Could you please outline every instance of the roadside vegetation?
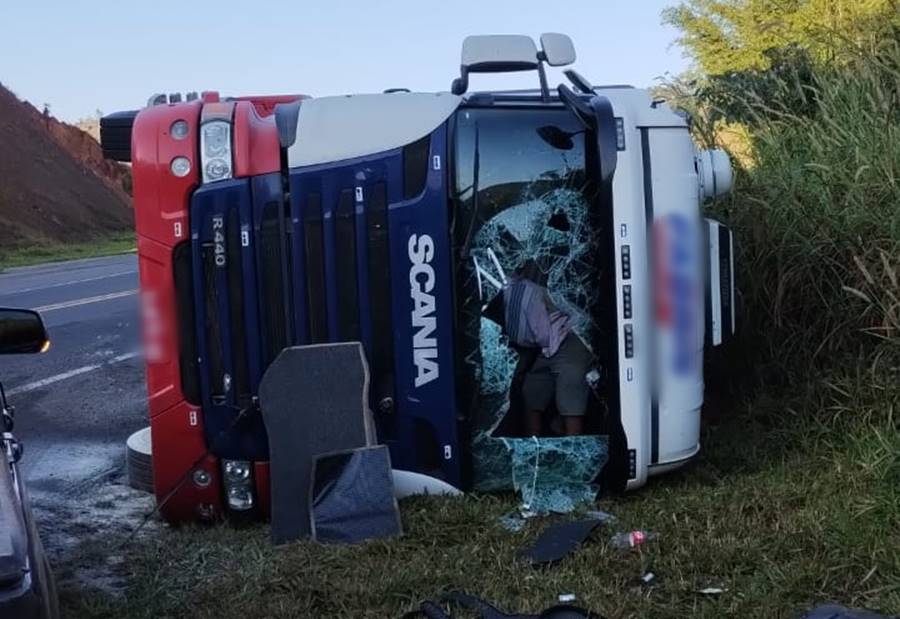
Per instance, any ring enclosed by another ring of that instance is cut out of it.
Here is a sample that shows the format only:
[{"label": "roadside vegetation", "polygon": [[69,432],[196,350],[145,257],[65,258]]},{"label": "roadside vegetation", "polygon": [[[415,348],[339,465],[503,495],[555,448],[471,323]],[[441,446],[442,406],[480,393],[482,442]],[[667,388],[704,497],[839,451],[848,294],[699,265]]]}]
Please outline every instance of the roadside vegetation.
[{"label": "roadside vegetation", "polygon": [[[538,535],[543,522],[532,522],[519,534],[502,529],[497,520],[516,506],[514,497],[469,497],[457,500],[417,499],[402,504],[406,535],[401,539],[352,547],[329,547],[306,543],[272,549],[266,527],[166,530],[158,537],[139,538],[122,550],[115,546],[84,549],[97,558],[124,554],[129,586],[120,597],[97,591],[64,590],[63,603],[70,617],[395,617],[446,590],[462,590],[481,596],[510,611],[535,612],[554,603],[559,594],[575,593],[579,603],[611,617],[792,617],[805,608],[828,600],[896,614],[900,605],[900,217],[900,8],[890,0],[810,0],[783,4],[761,0],[691,0],[665,14],[684,34],[683,44],[696,61],[696,71],[670,89],[679,105],[693,112],[699,139],[741,152],[735,196],[712,206],[712,211],[732,225],[740,245],[739,270],[741,337],[731,349],[710,360],[704,446],[700,459],[687,470],[654,481],[638,493],[600,503],[620,519],[555,568],[536,571],[515,560],[515,551]],[[620,551],[605,543],[608,533],[635,528],[659,532],[659,539],[639,549]],[[648,570],[657,576],[647,585],[639,581]],[[698,593],[709,586],[723,590],[714,596]]]},{"label": "roadside vegetation", "polygon": [[82,242],[67,244],[54,243],[48,244],[31,244],[27,246],[5,249],[0,247],[0,271],[8,268],[38,264],[47,262],[104,256],[135,251],[136,244],[134,232],[120,232]]}]

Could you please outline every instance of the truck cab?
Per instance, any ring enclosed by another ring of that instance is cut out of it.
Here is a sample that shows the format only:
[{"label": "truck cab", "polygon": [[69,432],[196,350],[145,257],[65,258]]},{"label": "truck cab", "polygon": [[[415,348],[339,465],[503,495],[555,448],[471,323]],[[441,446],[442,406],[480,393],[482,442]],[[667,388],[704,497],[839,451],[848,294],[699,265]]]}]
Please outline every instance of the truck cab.
[{"label": "truck cab", "polygon": [[[539,48],[527,35],[470,36],[463,44],[460,73],[447,93],[392,92],[331,97],[223,98],[211,93],[187,102],[169,101],[103,119],[103,143],[109,155],[132,160],[156,491],[163,515],[172,521],[246,512],[265,515],[268,507],[268,446],[257,397],[260,378],[285,346],[346,341],[362,342],[371,372],[370,401],[381,442],[390,446],[394,468],[424,473],[460,488],[489,490],[515,486],[515,468],[537,448],[555,451],[573,474],[615,490],[638,488],[650,475],[680,466],[698,452],[704,347],[723,343],[734,330],[731,231],[701,215],[701,201],[728,191],[732,172],[724,152],[695,150],[686,119],[641,90],[623,86],[595,87],[572,69],[565,71],[569,83],[549,89],[544,66],[571,66],[576,55],[566,35],[544,34]],[[592,354],[591,395],[584,437],[555,437],[548,417],[546,436],[525,437],[520,425],[515,380],[519,354],[488,310],[511,278],[525,273],[540,281]],[[534,90],[467,92],[470,73],[533,71],[539,84]]]}]

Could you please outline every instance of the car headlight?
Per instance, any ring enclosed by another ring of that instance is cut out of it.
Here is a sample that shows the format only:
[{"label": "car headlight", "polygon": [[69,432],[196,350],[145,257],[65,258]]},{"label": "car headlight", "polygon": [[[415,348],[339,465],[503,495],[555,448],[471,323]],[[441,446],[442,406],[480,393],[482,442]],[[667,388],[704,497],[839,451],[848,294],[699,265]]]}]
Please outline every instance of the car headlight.
[{"label": "car headlight", "polygon": [[252,462],[237,460],[223,460],[221,465],[228,506],[232,511],[246,511],[252,509],[255,503],[253,487]]},{"label": "car headlight", "polygon": [[202,123],[200,134],[200,145],[203,183],[208,183],[232,178],[232,159],[231,126],[227,121],[218,120]]}]

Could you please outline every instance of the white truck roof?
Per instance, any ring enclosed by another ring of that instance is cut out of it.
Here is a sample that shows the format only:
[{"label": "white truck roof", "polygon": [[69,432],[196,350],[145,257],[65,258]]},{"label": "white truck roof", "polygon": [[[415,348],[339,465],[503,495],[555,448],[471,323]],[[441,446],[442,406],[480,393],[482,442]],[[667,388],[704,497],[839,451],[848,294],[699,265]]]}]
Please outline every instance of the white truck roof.
[{"label": "white truck roof", "polygon": [[448,93],[414,93],[399,92],[387,94],[369,94],[323,97],[306,100],[300,105],[296,139],[288,150],[288,165],[293,168],[343,160],[391,150],[411,143],[429,134],[452,114],[462,102],[461,97]]}]

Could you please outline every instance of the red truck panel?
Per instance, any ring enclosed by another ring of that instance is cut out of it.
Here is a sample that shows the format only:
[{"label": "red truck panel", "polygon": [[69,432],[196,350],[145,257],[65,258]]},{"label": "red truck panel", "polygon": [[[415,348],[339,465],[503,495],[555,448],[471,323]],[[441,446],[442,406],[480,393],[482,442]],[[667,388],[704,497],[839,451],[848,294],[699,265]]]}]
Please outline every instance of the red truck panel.
[{"label": "red truck panel", "polygon": [[[197,520],[201,515],[197,510],[202,506],[209,506],[214,512],[203,516],[208,517],[222,514],[222,494],[218,461],[214,457],[205,455],[207,451],[203,432],[202,419],[199,409],[185,402],[181,403],[151,418],[151,436],[153,459],[154,488],[162,517],[171,522],[187,522]],[[200,488],[193,479],[193,472],[199,468],[205,470],[209,476],[209,485]]]},{"label": "red truck panel", "polygon": [[255,463],[254,478],[257,495],[257,501],[261,515],[265,518],[269,518],[271,514],[270,470],[269,461]]},{"label": "red truck panel", "polygon": [[280,171],[280,147],[274,116],[260,117],[254,105],[247,101],[238,101],[235,106],[233,124],[234,177],[243,177],[270,173]]},{"label": "red truck panel", "polygon": [[[222,514],[223,500],[218,460],[207,454],[201,409],[185,401],[179,364],[179,328],[174,275],[173,252],[177,245],[189,241],[188,217],[191,194],[200,183],[199,128],[202,110],[214,114],[218,111],[230,120],[233,106],[233,147],[235,176],[242,177],[277,172],[280,168],[280,148],[273,113],[275,104],[294,101],[304,97],[295,95],[239,98],[221,102],[217,93],[205,93],[202,101],[158,105],[142,110],[135,119],[132,134],[132,155],[135,213],[142,301],[142,330],[146,353],[146,372],[154,461],[154,485],[162,517],[171,522],[185,522],[212,515],[203,511]],[[269,512],[269,474],[267,462],[254,463],[259,508],[266,517]],[[191,163],[190,173],[180,179],[171,172],[171,161],[177,157],[186,157]],[[172,138],[169,128],[178,120],[188,123],[187,137],[181,139]],[[193,472],[199,467],[208,472],[210,483],[203,488],[194,483]]]},{"label": "red truck panel", "polygon": [[174,290],[174,276],[172,260],[172,248],[146,237],[138,236],[138,254],[141,291],[142,330],[145,351],[146,375],[150,414],[151,418],[184,400],[179,367],[179,347],[177,314]]},{"label": "red truck panel", "polygon": [[[132,136],[132,153],[135,217],[136,230],[138,235],[150,238],[170,247],[188,236],[188,208],[190,195],[199,182],[199,172],[197,132],[201,103],[197,101],[174,105],[159,105],[142,110],[135,119]],[[176,177],[170,170],[171,161],[178,156],[187,157],[192,163],[190,173],[182,178]],[[180,140],[173,139],[169,134],[170,127],[177,120],[185,120],[189,126],[188,136]]]},{"label": "red truck panel", "polygon": [[231,97],[230,100],[237,101],[245,101],[251,103],[260,117],[264,118],[273,114],[275,106],[280,103],[288,103],[309,97],[305,95],[259,95],[257,96],[251,96]]}]

